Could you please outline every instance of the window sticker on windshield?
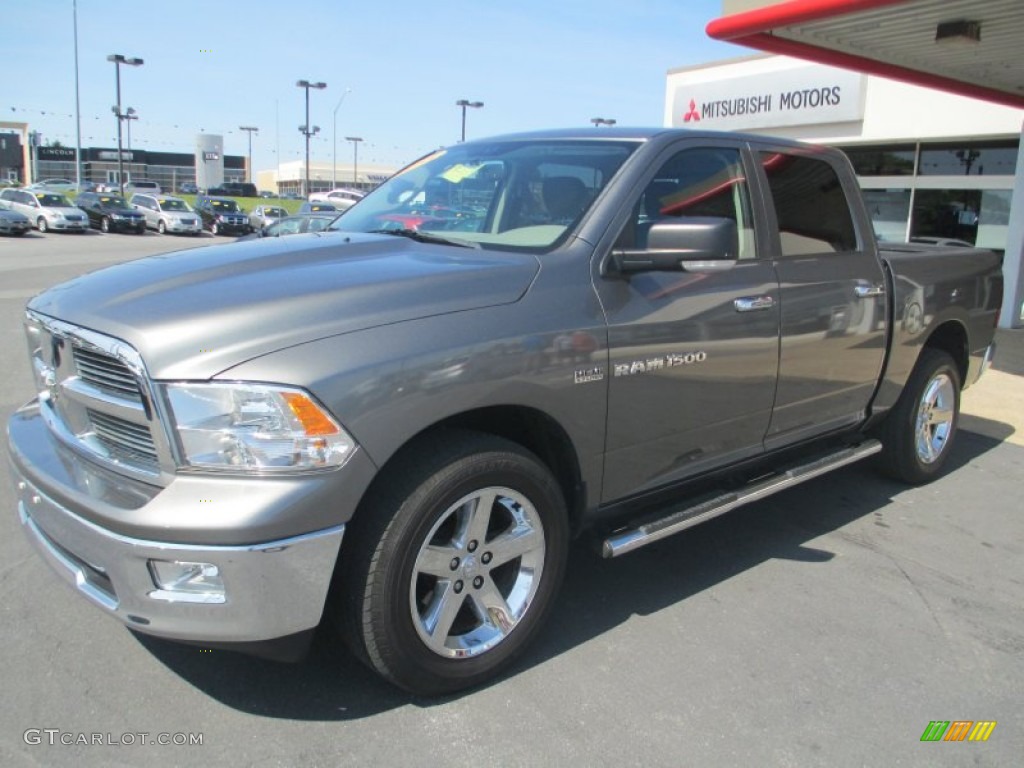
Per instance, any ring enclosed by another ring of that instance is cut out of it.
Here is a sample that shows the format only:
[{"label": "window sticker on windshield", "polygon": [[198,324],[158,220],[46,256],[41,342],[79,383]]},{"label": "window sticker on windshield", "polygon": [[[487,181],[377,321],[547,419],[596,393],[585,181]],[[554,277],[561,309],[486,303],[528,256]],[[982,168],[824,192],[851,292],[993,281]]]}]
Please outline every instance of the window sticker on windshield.
[{"label": "window sticker on windshield", "polygon": [[445,170],[439,177],[453,183],[458,183],[476,174],[480,166],[473,167],[459,163]]}]

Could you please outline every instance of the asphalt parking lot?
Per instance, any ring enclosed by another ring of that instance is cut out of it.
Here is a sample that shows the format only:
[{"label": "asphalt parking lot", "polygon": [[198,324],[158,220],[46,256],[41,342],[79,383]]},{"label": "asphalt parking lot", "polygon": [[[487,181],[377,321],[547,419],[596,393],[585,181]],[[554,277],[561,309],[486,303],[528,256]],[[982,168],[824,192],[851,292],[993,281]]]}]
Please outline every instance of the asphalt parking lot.
[{"label": "asphalt parking lot", "polygon": [[[31,550],[19,528],[10,483],[0,479],[0,668],[0,766],[178,765],[361,766],[501,765],[770,766],[1020,766],[1024,747],[1024,532],[1020,501],[1024,471],[1024,331],[1001,332],[996,368],[964,397],[964,417],[948,475],[914,490],[881,478],[867,465],[847,468],[617,560],[603,562],[581,541],[571,552],[569,576],[547,630],[511,674],[481,690],[439,700],[413,698],[384,684],[324,635],[306,661],[290,666],[135,636],[65,588]],[[19,315],[27,298],[46,286],[122,260],[183,247],[207,247],[225,239],[91,234],[0,238],[0,413],[6,419],[32,392]],[[988,742],[922,742],[922,732],[933,721],[996,721]],[[202,745],[148,745],[161,734],[201,737]]]}]

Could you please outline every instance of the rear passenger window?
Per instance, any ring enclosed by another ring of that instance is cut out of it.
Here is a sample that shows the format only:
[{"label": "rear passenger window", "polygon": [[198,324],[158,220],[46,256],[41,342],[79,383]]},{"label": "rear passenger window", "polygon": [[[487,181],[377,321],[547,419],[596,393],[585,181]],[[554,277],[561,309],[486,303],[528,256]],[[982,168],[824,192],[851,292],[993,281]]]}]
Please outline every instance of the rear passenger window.
[{"label": "rear passenger window", "polygon": [[857,238],[850,211],[850,207],[835,169],[827,162],[813,158],[776,152],[761,152],[760,157],[768,182],[778,221],[782,257],[854,251],[858,248]]}]

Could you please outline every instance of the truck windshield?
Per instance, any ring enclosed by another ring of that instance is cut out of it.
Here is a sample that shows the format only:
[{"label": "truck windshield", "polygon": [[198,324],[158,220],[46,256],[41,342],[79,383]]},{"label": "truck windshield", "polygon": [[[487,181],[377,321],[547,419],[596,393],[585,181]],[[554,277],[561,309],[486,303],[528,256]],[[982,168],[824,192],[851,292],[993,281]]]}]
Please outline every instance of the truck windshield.
[{"label": "truck windshield", "polygon": [[437,151],[409,165],[335,220],[330,229],[352,232],[428,232],[449,240],[469,242],[485,247],[543,252],[557,246],[584,216],[589,207],[639,143],[634,141],[559,139],[477,141]]}]

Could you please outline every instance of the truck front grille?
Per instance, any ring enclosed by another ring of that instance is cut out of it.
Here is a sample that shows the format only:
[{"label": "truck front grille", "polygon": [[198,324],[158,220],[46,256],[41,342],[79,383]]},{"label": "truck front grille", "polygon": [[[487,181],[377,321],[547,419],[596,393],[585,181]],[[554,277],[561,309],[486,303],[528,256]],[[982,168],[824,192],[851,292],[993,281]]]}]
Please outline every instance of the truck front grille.
[{"label": "truck front grille", "polygon": [[79,376],[84,380],[104,390],[136,398],[140,397],[138,383],[135,376],[123,362],[111,356],[96,350],[75,345],[73,354]]},{"label": "truck front grille", "polygon": [[86,411],[97,438],[109,451],[114,456],[129,463],[148,466],[155,471],[158,466],[158,455],[149,428],[112,415],[102,413],[87,407]]},{"label": "truck front grille", "polygon": [[169,481],[174,462],[168,437],[155,411],[149,382],[141,356],[124,341],[29,311],[26,320],[33,365],[40,389],[40,407],[52,432],[65,443],[113,470],[161,484]]}]

